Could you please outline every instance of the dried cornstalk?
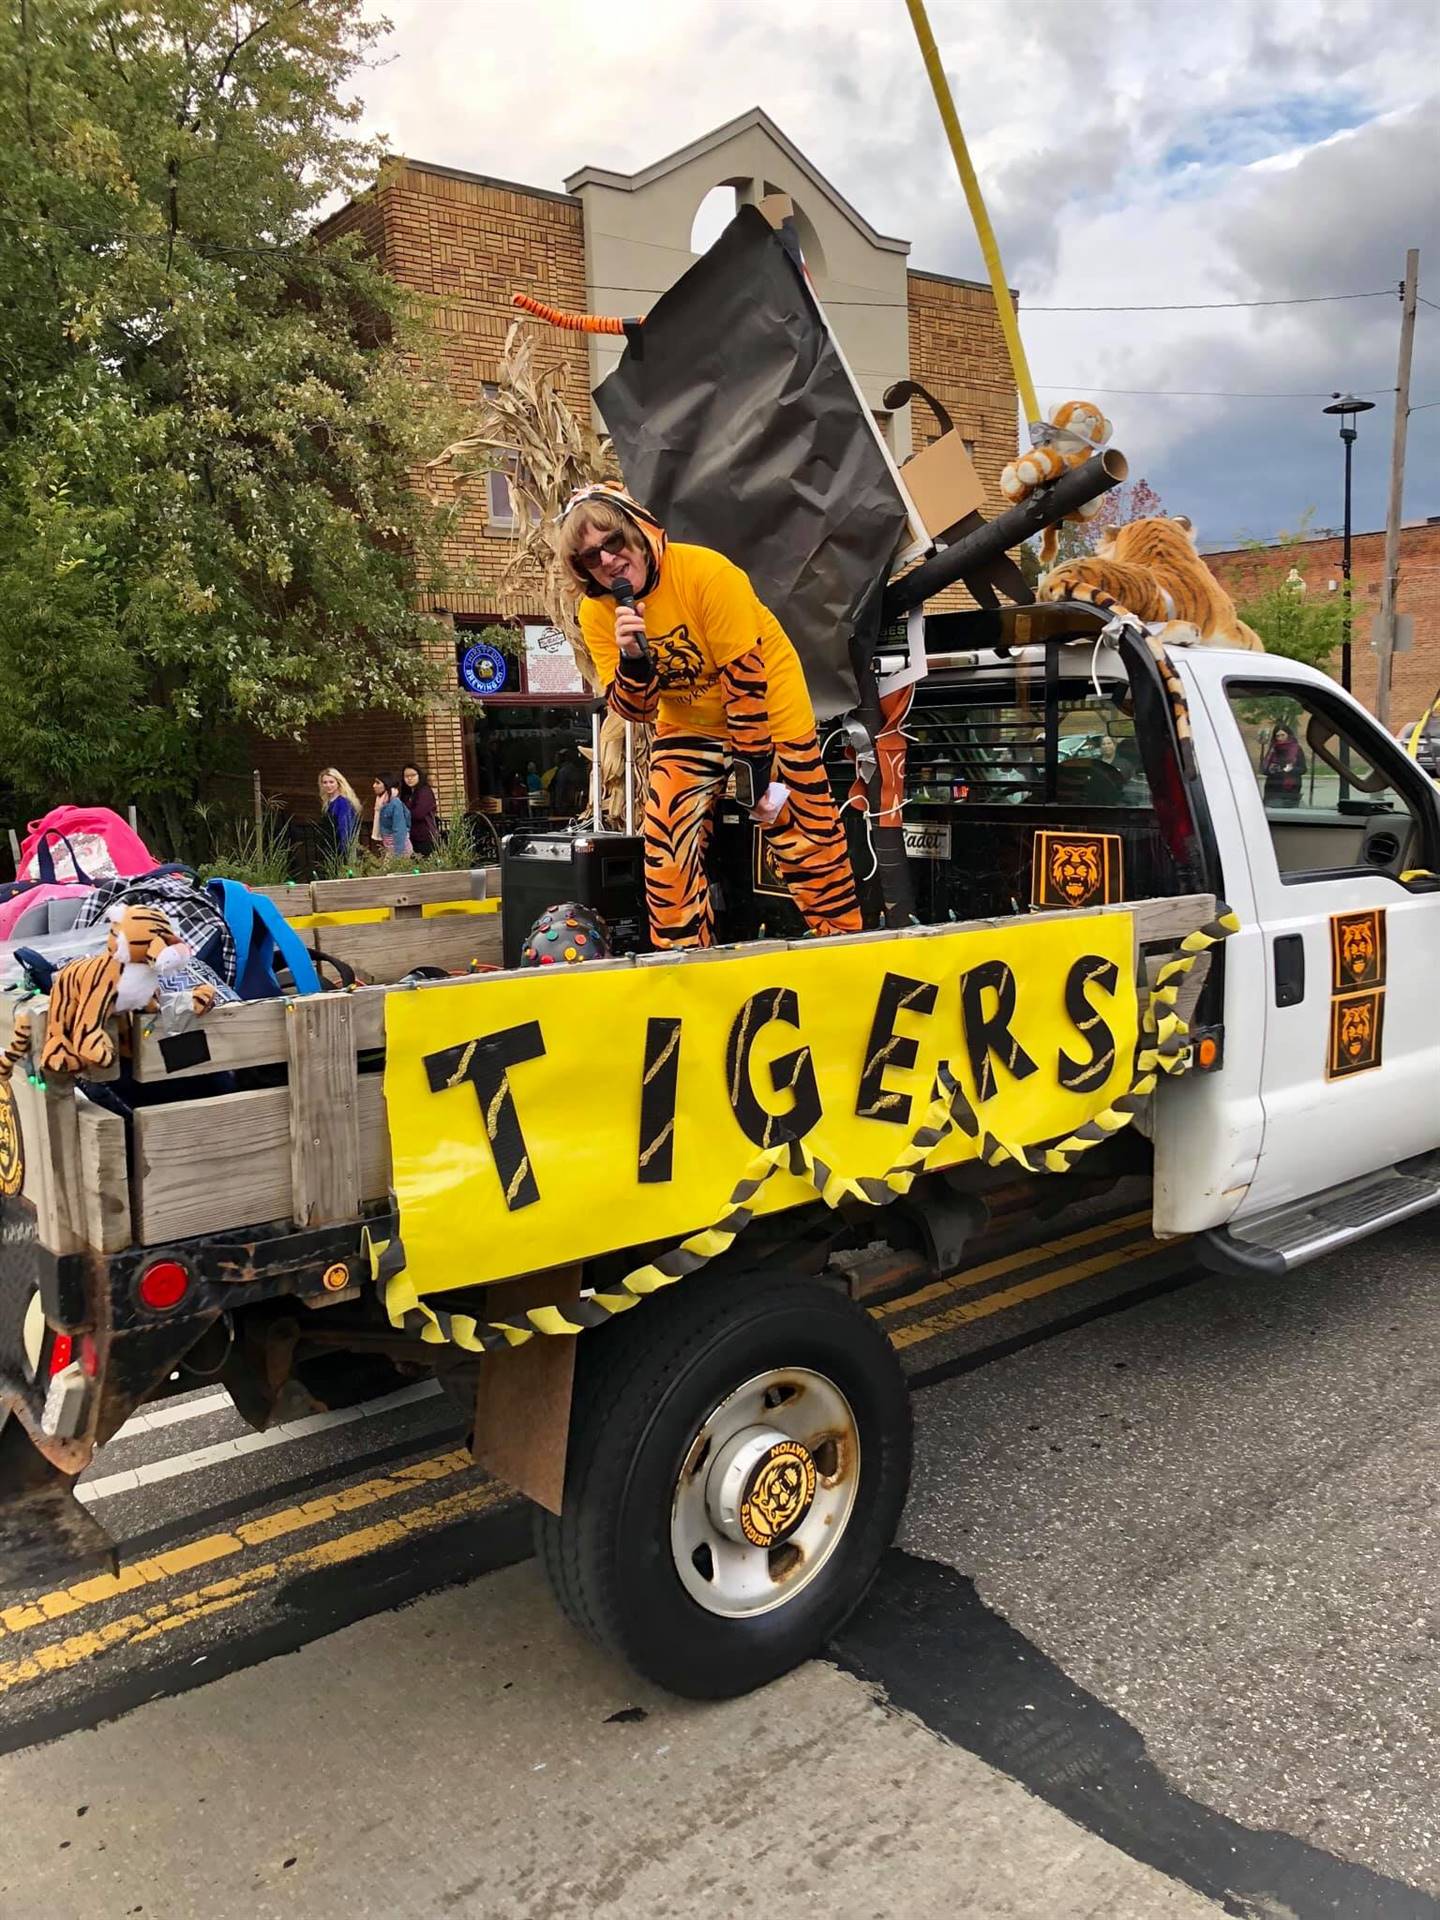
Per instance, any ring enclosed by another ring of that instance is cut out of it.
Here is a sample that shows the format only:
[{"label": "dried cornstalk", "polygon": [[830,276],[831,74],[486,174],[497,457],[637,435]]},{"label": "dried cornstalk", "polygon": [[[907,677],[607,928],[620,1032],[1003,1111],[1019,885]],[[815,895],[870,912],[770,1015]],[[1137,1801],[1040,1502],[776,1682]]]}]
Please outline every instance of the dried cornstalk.
[{"label": "dried cornstalk", "polygon": [[536,327],[519,321],[508,330],[495,389],[480,400],[472,430],[427,464],[432,471],[455,466],[463,481],[477,466],[482,472],[503,465],[509,474],[517,521],[514,546],[501,580],[502,590],[526,589],[539,573],[547,618],[567,637],[586,686],[598,692],[598,678],[578,627],[576,588],[556,560],[557,521],[566,500],[576,488],[618,475],[611,442],[577,417],[558,390],[561,367],[535,368]]},{"label": "dried cornstalk", "polygon": [[[578,596],[573,580],[557,559],[558,518],[566,500],[577,488],[619,475],[611,443],[573,412],[558,389],[560,367],[535,368],[536,327],[517,321],[507,333],[495,389],[481,400],[472,430],[428,463],[432,471],[454,467],[463,481],[476,465],[482,471],[503,465],[509,474],[517,521],[513,550],[502,575],[502,590],[526,589],[539,573],[546,616],[568,639],[584,684],[596,694],[599,678],[582,636],[577,617]],[[619,829],[625,818],[623,725],[607,714],[601,740],[602,811],[607,824]],[[638,730],[634,758],[635,816],[641,817],[648,780],[651,729]]]}]

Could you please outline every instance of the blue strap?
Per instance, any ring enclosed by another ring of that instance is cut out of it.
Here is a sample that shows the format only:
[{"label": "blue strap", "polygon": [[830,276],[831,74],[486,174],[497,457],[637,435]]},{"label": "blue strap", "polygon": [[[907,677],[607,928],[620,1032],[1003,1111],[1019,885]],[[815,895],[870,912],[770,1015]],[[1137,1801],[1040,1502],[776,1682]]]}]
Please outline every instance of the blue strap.
[{"label": "blue strap", "polygon": [[282,991],[276,976],[276,957],[289,969],[295,992],[302,995],[323,992],[323,986],[307,949],[270,899],[236,882],[215,878],[208,883],[208,890],[223,914],[235,945],[235,988],[244,1000],[279,997]]}]

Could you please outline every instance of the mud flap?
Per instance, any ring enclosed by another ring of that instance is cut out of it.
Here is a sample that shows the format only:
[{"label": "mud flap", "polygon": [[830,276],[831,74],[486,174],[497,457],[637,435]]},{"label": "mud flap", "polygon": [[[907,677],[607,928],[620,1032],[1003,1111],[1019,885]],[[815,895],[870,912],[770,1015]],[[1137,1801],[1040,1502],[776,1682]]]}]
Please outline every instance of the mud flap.
[{"label": "mud flap", "polygon": [[0,1594],[33,1587],[64,1585],[91,1573],[118,1571],[116,1547],[111,1537],[72,1493],[73,1479],[46,1460],[31,1440],[19,1415],[0,1397]]}]

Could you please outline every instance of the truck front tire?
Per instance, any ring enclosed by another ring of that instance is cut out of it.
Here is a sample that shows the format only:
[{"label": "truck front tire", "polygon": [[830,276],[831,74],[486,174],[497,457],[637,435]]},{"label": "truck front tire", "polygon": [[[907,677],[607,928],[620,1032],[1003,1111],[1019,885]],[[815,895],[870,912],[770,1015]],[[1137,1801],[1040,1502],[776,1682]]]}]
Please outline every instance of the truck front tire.
[{"label": "truck front tire", "polygon": [[862,1598],[898,1525],[910,1477],[911,1431],[907,1388],[892,1348],[865,1311],[825,1285],[776,1277],[715,1276],[642,1303],[605,1328],[580,1336],[563,1515],[538,1514],[536,1551],[568,1618],[592,1640],[668,1691],[695,1698],[724,1698],[760,1687],[819,1651]]}]

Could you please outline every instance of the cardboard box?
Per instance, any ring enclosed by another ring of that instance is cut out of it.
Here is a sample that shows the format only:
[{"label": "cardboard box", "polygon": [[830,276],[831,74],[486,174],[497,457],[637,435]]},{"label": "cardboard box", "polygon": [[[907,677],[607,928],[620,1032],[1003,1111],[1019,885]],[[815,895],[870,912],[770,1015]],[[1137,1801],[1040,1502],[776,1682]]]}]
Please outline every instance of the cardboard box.
[{"label": "cardboard box", "polygon": [[931,540],[938,540],[972,512],[980,511],[984,503],[984,490],[958,431],[950,430],[911,459],[901,468],[902,478]]}]

